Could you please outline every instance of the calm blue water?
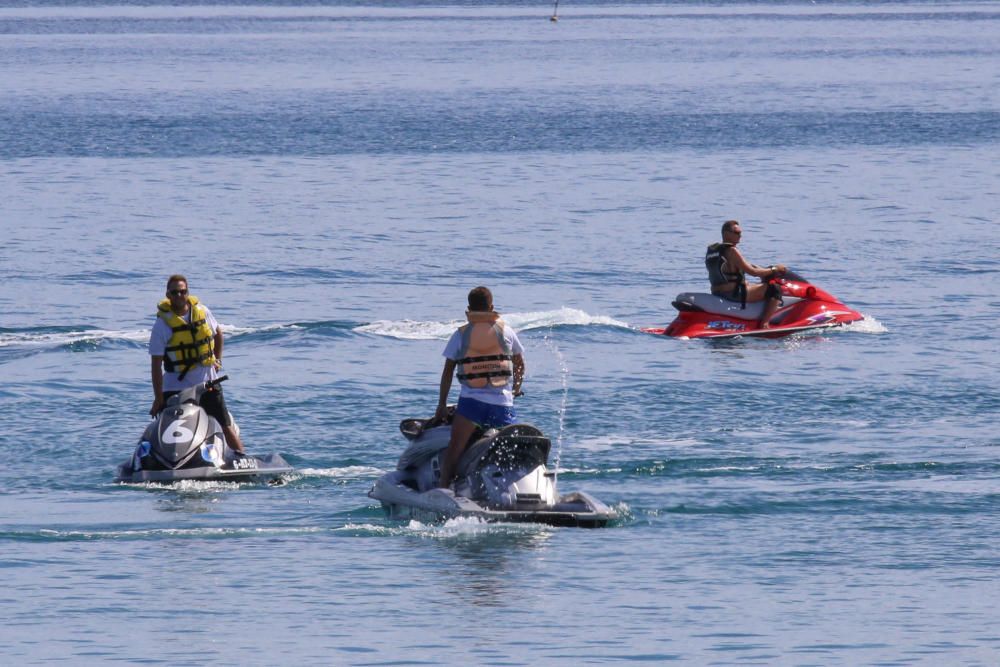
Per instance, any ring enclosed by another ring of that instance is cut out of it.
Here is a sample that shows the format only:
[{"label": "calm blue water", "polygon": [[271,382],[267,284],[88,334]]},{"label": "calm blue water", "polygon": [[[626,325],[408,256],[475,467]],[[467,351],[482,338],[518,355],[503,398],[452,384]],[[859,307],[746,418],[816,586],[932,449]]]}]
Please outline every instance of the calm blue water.
[{"label": "calm blue water", "polygon": [[[1000,2],[562,3],[557,24],[547,3],[298,2],[95,4],[77,0],[61,3],[12,2],[0,6],[0,265],[4,273],[0,302],[0,653],[5,663],[488,665],[641,663],[830,665],[998,664],[1000,474],[996,372],[1000,238],[995,219],[1000,187]],[[443,345],[475,284],[487,284],[525,344],[528,377],[518,411],[557,442],[561,489],[585,489],[622,512],[616,526],[594,531],[454,521],[443,525],[389,523],[365,493],[403,448],[397,421],[434,410]],[[282,487],[188,486],[165,489],[115,485],[112,476],[144,427],[151,397],[145,341],[166,276],[181,271],[230,332],[226,347],[227,397],[252,451],[281,451],[299,470]],[[785,262],[868,315],[865,322],[825,335],[719,344],[658,339],[635,329],[670,321],[674,294],[705,286],[702,252],[730,216],[743,220],[745,253],[757,263]]]}]

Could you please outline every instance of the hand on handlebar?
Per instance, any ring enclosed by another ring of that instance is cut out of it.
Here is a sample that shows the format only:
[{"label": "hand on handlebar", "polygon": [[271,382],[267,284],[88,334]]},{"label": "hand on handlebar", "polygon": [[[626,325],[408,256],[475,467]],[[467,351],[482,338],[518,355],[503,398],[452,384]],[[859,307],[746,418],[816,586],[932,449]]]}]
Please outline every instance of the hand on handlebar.
[{"label": "hand on handlebar", "polygon": [[434,425],[446,422],[448,414],[448,410],[447,405],[439,406],[436,411],[434,416],[431,418],[430,423]]}]

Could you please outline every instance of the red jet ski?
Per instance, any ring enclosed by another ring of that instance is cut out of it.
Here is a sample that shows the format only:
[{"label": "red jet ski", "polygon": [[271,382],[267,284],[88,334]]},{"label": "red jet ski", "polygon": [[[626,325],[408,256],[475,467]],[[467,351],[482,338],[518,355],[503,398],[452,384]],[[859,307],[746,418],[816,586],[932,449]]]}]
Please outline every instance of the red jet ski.
[{"label": "red jet ski", "polygon": [[682,293],[671,303],[679,312],[675,320],[665,328],[642,328],[643,332],[684,338],[733,338],[739,336],[756,336],[774,338],[799,332],[833,327],[862,320],[864,316],[788,269],[782,276],[770,280],[781,289],[782,303],[771,319],[769,329],[760,329],[757,324],[763,312],[765,301],[745,304],[708,293]]}]

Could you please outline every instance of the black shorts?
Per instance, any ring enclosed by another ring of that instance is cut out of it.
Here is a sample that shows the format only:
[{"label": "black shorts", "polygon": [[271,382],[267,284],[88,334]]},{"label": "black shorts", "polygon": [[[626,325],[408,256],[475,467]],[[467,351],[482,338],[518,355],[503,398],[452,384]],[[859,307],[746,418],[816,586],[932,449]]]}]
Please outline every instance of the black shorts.
[{"label": "black shorts", "polygon": [[742,297],[740,287],[738,286],[731,290],[718,292],[712,291],[712,295],[720,297],[726,300],[738,303],[742,302]]},{"label": "black shorts", "polygon": [[[204,392],[201,397],[200,404],[207,414],[214,418],[224,427],[228,427],[233,425],[233,421],[228,411],[221,386],[216,386],[213,390]],[[163,395],[164,397],[164,402],[172,396],[179,394],[179,391],[165,391]]]}]

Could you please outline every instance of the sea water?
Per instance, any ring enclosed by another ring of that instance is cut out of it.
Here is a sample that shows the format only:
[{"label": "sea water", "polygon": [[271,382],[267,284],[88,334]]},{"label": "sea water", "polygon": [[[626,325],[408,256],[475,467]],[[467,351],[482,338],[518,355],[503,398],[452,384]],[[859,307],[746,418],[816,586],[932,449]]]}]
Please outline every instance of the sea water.
[{"label": "sea water", "polygon": [[[997,389],[1000,159],[1000,4],[993,2],[564,2],[554,23],[551,4],[529,2],[88,2],[6,2],[0,9],[0,455],[0,654],[6,664],[580,664],[681,662],[688,664],[997,664],[1000,483]],[[467,291],[484,283],[526,347],[527,377],[517,411],[553,438],[561,490],[585,489],[621,514],[606,530],[579,530],[458,520],[435,525],[391,522],[365,493],[405,446],[397,422],[433,414],[447,336],[462,320]],[[225,326],[226,398],[253,453],[280,452],[297,468],[282,487],[188,483],[166,488],[115,484],[114,471],[138,441],[152,400],[146,340],[168,274],[180,273]],[[786,263],[867,316],[845,329],[778,340],[682,341],[641,334],[637,327],[669,323],[675,294],[705,288],[704,250],[729,217],[743,221],[743,251],[754,263]]]}]

